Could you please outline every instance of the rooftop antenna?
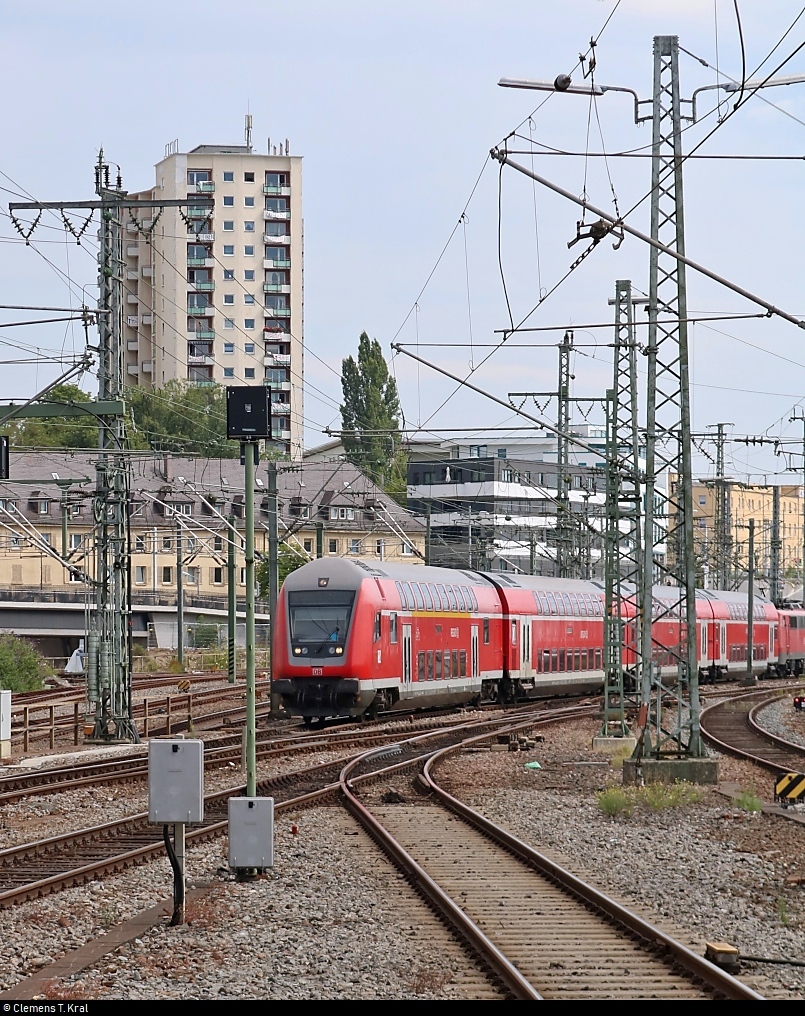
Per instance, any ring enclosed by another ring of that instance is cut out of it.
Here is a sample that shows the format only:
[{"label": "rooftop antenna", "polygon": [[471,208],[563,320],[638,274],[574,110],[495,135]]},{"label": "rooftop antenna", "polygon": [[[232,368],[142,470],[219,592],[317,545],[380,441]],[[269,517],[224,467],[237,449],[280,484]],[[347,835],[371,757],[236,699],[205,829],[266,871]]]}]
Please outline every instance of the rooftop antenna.
[{"label": "rooftop antenna", "polygon": [[248,112],[245,116],[245,140],[247,149],[250,154],[252,151],[252,115]]}]

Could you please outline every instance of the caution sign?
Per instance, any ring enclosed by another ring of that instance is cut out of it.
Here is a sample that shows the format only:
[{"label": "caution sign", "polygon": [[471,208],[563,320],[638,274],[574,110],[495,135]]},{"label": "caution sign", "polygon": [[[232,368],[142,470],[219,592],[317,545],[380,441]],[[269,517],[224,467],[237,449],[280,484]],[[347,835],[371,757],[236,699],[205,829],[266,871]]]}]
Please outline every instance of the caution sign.
[{"label": "caution sign", "polygon": [[190,691],[191,685],[189,679],[183,679],[178,682],[177,687],[180,692],[186,693]]},{"label": "caution sign", "polygon": [[791,772],[785,774],[778,779],[775,784],[775,801],[778,801],[784,808],[793,803],[796,803],[805,797],[805,775]]}]

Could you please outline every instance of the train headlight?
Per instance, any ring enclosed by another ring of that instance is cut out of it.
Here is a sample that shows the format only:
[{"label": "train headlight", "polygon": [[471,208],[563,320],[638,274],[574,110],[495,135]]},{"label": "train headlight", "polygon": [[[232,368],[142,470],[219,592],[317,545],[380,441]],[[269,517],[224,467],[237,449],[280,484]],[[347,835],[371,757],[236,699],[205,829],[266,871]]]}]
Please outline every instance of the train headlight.
[{"label": "train headlight", "polygon": [[342,655],[343,653],[343,647],[339,646],[335,648],[335,654],[338,655]]},{"label": "train headlight", "polygon": [[297,647],[295,647],[294,650],[293,649],[295,655],[300,655],[302,651],[301,648]]}]

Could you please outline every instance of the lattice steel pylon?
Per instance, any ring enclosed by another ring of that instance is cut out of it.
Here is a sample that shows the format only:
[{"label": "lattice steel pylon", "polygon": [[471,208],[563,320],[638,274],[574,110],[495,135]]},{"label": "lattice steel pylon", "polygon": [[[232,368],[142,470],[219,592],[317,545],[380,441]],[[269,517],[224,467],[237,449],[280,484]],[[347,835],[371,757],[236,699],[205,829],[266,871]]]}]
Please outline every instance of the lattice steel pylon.
[{"label": "lattice steel pylon", "polygon": [[[687,312],[685,265],[670,254],[652,247],[650,257],[647,381],[644,604],[647,617],[653,616],[655,623],[642,626],[642,689],[636,757],[671,758],[700,757],[704,754],[700,732],[693,527]],[[651,217],[651,237],[680,254],[685,255],[678,50],[677,36],[657,36],[654,40],[654,61]],[[659,511],[656,501],[657,479],[668,477],[664,511]],[[661,600],[651,595],[655,577],[669,588]],[[656,631],[674,631],[660,643]],[[664,516],[665,527],[658,525],[659,516]],[[657,626],[664,618],[673,624]],[[658,551],[664,542],[665,557]]]},{"label": "lattice steel pylon", "polygon": [[643,590],[642,575],[644,567],[641,530],[642,500],[638,414],[636,348],[630,280],[618,280],[615,289],[614,388],[607,393],[607,430],[604,657],[605,679],[601,736],[623,736],[629,733],[626,717],[627,700],[634,701],[641,688],[642,669],[641,662],[643,615]]},{"label": "lattice steel pylon", "polygon": [[731,496],[730,487],[725,475],[725,423],[718,423],[716,439],[715,525],[716,551],[716,572],[715,583],[717,589],[726,590],[731,589],[733,547],[731,517]]},{"label": "lattice steel pylon", "polygon": [[574,555],[574,531],[573,520],[570,515],[569,480],[568,472],[569,464],[568,436],[570,425],[570,354],[573,348],[573,336],[571,332],[565,332],[559,351],[559,359],[557,431],[557,507],[556,554],[557,576],[562,577],[570,577]]}]

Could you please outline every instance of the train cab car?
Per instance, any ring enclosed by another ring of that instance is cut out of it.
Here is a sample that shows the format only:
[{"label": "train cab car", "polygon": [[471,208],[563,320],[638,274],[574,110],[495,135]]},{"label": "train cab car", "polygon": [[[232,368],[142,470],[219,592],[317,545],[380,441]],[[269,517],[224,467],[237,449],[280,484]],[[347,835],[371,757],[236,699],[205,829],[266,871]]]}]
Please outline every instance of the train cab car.
[{"label": "train cab car", "polygon": [[782,676],[800,676],[805,670],[805,609],[780,609],[778,613],[778,632],[779,648],[777,666],[778,673]]},{"label": "train cab car", "polygon": [[[746,592],[736,591],[709,590],[697,592],[697,604],[706,596],[713,613],[711,647],[711,672],[717,677],[746,671],[748,655],[748,601]],[[752,669],[755,674],[776,673],[779,665],[780,640],[778,611],[771,602],[762,597],[755,596],[753,610],[753,658]],[[714,647],[718,643],[718,656]]]},{"label": "train cab car", "polygon": [[478,573],[357,559],[321,558],[290,573],[279,594],[272,645],[272,696],[289,714],[312,718],[371,714],[381,709],[406,709],[480,700],[483,681],[499,677],[502,665],[501,640],[502,608],[494,585]]},{"label": "train cab car", "polygon": [[596,691],[603,684],[603,626],[604,604],[602,587],[597,583],[536,576],[506,574],[486,573],[487,578],[497,586],[504,607],[503,676],[501,688],[487,688],[485,698],[494,699],[499,696],[506,699],[561,694],[575,694]]}]

